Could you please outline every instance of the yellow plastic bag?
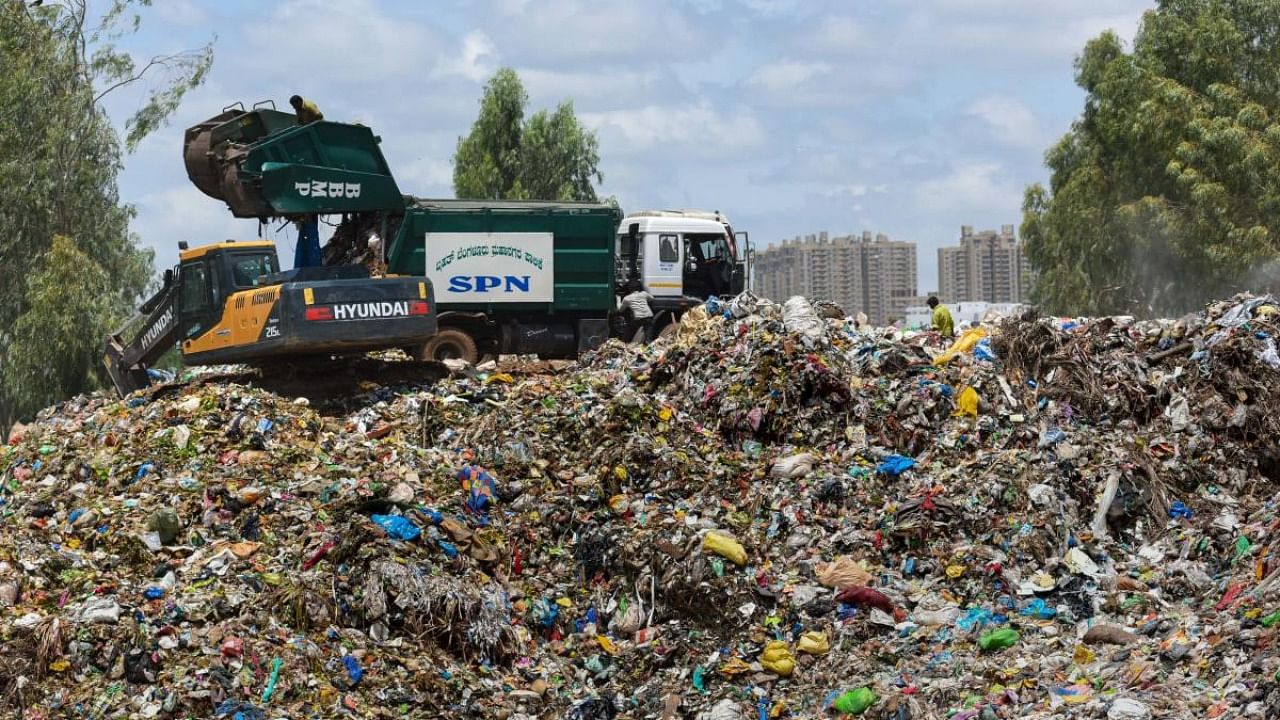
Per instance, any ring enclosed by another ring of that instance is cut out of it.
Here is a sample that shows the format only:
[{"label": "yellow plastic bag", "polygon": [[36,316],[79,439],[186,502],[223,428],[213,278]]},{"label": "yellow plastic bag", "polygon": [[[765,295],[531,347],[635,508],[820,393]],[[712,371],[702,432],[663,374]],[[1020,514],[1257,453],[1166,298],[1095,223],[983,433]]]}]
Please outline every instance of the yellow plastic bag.
[{"label": "yellow plastic bag", "polygon": [[781,676],[786,677],[790,676],[795,668],[795,659],[786,643],[782,641],[775,641],[768,642],[760,657],[761,664],[764,668]]},{"label": "yellow plastic bag", "polygon": [[798,643],[798,650],[812,655],[825,655],[830,649],[828,637],[825,633],[816,631],[808,631],[803,634]]},{"label": "yellow plastic bag", "polygon": [[945,365],[959,355],[971,352],[978,342],[989,334],[985,328],[977,327],[965,331],[949,348],[934,359],[934,364],[938,366]]},{"label": "yellow plastic bag", "polygon": [[712,531],[707,533],[704,537],[702,545],[703,549],[725,558],[740,566],[746,565],[747,559],[746,551],[740,543],[728,535]]},{"label": "yellow plastic bag", "polygon": [[972,387],[965,387],[958,396],[955,416],[961,416],[976,417],[978,414],[978,410],[980,399],[976,390]]}]

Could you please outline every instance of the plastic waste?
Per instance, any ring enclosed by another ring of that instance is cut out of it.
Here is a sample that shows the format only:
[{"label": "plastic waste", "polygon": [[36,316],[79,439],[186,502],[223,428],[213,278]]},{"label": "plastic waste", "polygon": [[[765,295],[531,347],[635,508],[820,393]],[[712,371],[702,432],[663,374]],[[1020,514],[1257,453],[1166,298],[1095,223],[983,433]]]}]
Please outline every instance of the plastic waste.
[{"label": "plastic waste", "polygon": [[1145,704],[1136,700],[1125,698],[1119,698],[1113,701],[1107,712],[1107,720],[1149,720],[1153,717],[1152,710]]},{"label": "plastic waste", "polygon": [[353,655],[345,655],[343,658],[343,663],[347,671],[349,681],[353,685],[360,683],[364,676],[364,671],[361,667],[359,662]]},{"label": "plastic waste", "polygon": [[876,471],[880,473],[892,476],[898,476],[915,465],[915,461],[913,458],[894,454],[887,457],[877,466]]},{"label": "plastic waste", "polygon": [[957,407],[956,412],[956,416],[977,417],[980,399],[976,390],[972,387],[966,387],[960,392],[956,402]]},{"label": "plastic waste", "polygon": [[817,631],[809,631],[802,634],[797,644],[798,651],[813,655],[823,655],[829,652],[830,646],[826,633]]},{"label": "plastic waste", "polygon": [[803,477],[811,473],[816,457],[809,453],[800,453],[777,460],[770,471],[772,477],[788,479]]},{"label": "plastic waste", "polygon": [[380,515],[374,514],[370,519],[385,530],[389,536],[398,540],[409,541],[417,539],[421,534],[421,530],[409,520],[403,516],[389,515]]},{"label": "plastic waste", "polygon": [[839,713],[854,715],[860,715],[878,702],[879,698],[875,692],[869,687],[862,687],[842,694],[835,700],[834,707]]},{"label": "plastic waste", "polygon": [[985,328],[978,327],[968,329],[945,351],[934,358],[934,365],[939,366],[945,365],[955,358],[972,352],[977,343],[989,334]]},{"label": "plastic waste", "polygon": [[1035,598],[1026,605],[1020,612],[1021,615],[1038,619],[1046,620],[1055,618],[1057,615],[1057,610],[1046,603],[1043,599]]},{"label": "plastic waste", "polygon": [[783,323],[787,331],[798,334],[810,340],[816,340],[822,336],[826,327],[823,321],[806,298],[799,296],[793,296],[786,301],[783,306]]},{"label": "plastic waste", "polygon": [[780,641],[769,641],[760,656],[760,663],[764,668],[781,676],[788,677],[792,674],[795,668],[795,659],[787,643]]},{"label": "plastic waste", "polygon": [[997,630],[991,631],[981,636],[978,642],[980,648],[984,651],[992,651],[1009,648],[1016,644],[1020,638],[1019,632],[1009,628],[1003,628]]},{"label": "plastic waste", "polygon": [[740,703],[732,699],[726,698],[719,701],[711,708],[697,716],[697,720],[745,720]]},{"label": "plastic waste", "polygon": [[855,561],[851,556],[837,556],[831,562],[819,563],[816,567],[816,577],[821,584],[827,587],[835,589],[841,589],[852,586],[864,586],[872,581],[872,576],[861,561]]},{"label": "plastic waste", "polygon": [[836,597],[839,602],[873,607],[887,613],[893,614],[894,607],[890,598],[879,591],[869,587],[861,586],[844,588]]},{"label": "plastic waste", "polygon": [[747,557],[744,547],[735,539],[723,533],[713,531],[707,533],[703,538],[702,545],[703,549],[729,560],[735,564],[741,566],[746,565]]}]

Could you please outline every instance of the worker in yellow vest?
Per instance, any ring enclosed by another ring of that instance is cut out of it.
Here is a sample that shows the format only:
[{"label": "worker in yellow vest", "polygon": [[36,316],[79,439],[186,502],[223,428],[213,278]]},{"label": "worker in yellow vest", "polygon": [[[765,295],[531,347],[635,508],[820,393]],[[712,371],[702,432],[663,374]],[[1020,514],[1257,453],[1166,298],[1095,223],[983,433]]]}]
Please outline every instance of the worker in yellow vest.
[{"label": "worker in yellow vest", "polygon": [[938,331],[943,338],[950,338],[954,337],[954,320],[948,308],[944,305],[942,305],[936,296],[929,296],[927,303],[932,310],[932,326],[934,330]]},{"label": "worker in yellow vest", "polygon": [[290,104],[294,109],[298,120],[298,124],[303,125],[323,120],[324,116],[313,101],[304,100],[300,95],[294,95],[289,100]]}]

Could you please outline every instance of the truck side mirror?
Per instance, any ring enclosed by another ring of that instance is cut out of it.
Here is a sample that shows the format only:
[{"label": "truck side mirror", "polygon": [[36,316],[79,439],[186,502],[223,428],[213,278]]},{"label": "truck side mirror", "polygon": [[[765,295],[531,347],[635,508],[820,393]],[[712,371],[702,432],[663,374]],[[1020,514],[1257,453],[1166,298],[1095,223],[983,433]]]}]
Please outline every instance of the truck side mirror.
[{"label": "truck side mirror", "polygon": [[633,249],[635,246],[634,244],[639,234],[639,223],[631,223],[628,228],[628,236],[633,244]]},{"label": "truck side mirror", "polygon": [[172,287],[174,280],[174,273],[173,269],[169,268],[164,271],[163,279],[163,283],[164,287]]}]

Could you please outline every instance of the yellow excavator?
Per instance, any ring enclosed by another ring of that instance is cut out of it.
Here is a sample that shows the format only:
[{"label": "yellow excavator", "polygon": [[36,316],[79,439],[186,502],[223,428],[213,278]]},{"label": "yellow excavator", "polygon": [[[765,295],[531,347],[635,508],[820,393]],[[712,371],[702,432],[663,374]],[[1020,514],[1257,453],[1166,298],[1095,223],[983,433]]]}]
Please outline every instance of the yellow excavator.
[{"label": "yellow excavator", "polygon": [[[432,284],[424,277],[372,277],[367,267],[356,265],[302,267],[282,272],[273,242],[260,240],[228,241],[193,247],[179,242],[179,265],[165,272],[161,288],[140,306],[138,314],[121,330],[106,337],[104,361],[116,389],[122,396],[151,384],[151,365],[177,344],[188,365],[277,362],[284,358],[310,357],[422,346],[437,333],[437,321]],[[183,153],[189,177],[206,194],[225,201],[235,216],[261,219],[366,211],[402,200],[378,147],[378,140],[366,127],[319,122],[299,126],[292,114],[256,107],[250,111],[234,106],[187,131]]]}]

